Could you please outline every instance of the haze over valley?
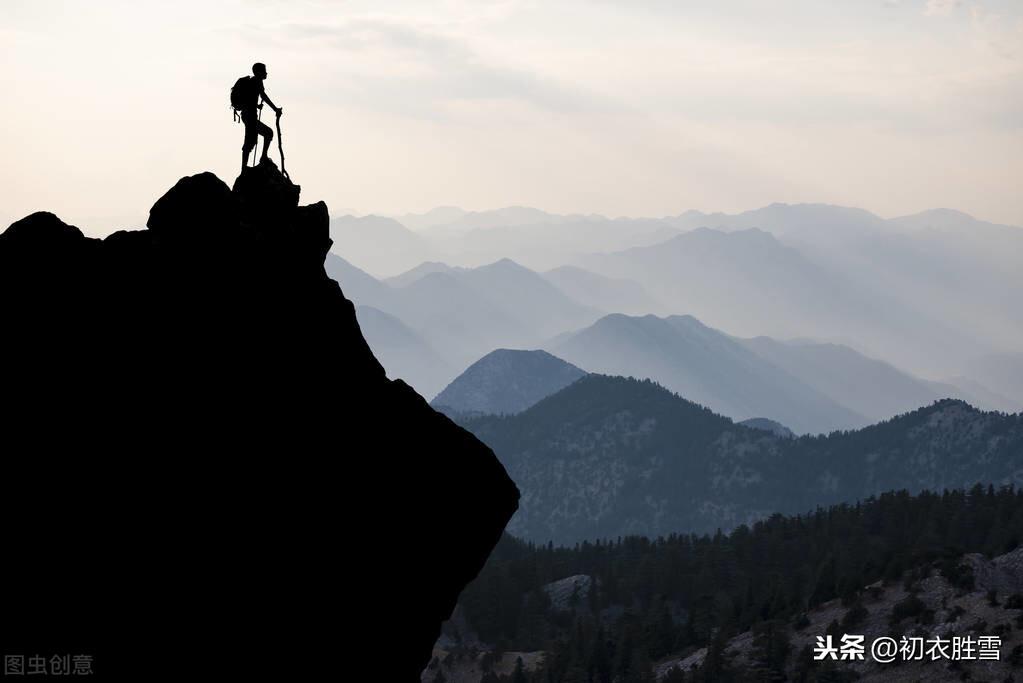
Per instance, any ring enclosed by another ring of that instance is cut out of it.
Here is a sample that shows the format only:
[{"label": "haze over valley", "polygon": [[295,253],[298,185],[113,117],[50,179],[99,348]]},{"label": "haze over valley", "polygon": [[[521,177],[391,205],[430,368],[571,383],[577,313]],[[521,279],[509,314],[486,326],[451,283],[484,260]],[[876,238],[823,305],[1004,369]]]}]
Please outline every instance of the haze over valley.
[{"label": "haze over valley", "polygon": [[559,215],[521,206],[477,213],[446,206],[423,214],[336,217],[331,223],[332,249],[326,268],[357,305],[363,331],[388,370],[432,399],[469,366],[496,349],[544,349],[588,372],[646,378],[735,420],[767,417],[801,434],[860,428],[945,398],[961,399],[981,409],[1017,412],[1023,406],[1023,270],[1018,267],[1023,248],[1023,229],[985,222],[944,208],[887,220],[863,210],[819,204],[774,205],[738,214],[689,212],[660,218],[608,218],[597,215]]}]

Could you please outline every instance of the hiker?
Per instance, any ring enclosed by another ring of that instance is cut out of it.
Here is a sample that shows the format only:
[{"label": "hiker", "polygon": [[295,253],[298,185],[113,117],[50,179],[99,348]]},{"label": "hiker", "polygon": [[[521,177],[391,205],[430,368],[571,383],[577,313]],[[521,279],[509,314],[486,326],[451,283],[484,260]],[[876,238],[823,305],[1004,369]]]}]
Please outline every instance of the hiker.
[{"label": "hiker", "polygon": [[231,91],[231,103],[237,117],[240,111],[240,117],[245,127],[245,133],[243,145],[242,170],[246,167],[249,153],[257,143],[257,137],[261,134],[264,138],[264,145],[260,163],[267,160],[267,152],[274,135],[273,130],[258,119],[257,110],[261,108],[260,98],[269,105],[279,118],[283,110],[275,105],[265,92],[263,82],[267,76],[266,66],[260,62],[252,65],[253,75],[238,79]]}]

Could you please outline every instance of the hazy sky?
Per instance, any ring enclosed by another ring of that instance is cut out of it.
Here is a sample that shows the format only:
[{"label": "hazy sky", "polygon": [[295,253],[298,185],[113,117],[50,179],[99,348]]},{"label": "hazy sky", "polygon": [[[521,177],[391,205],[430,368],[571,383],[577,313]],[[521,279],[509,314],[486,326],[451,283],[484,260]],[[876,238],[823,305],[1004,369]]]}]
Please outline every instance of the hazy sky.
[{"label": "hazy sky", "polygon": [[536,0],[375,2],[311,0],[226,1],[1,0],[0,13],[0,90],[3,101],[0,227],[34,210],[47,209],[95,234],[142,224],[153,201],[183,175],[210,169],[231,183],[240,163],[242,128],[231,121],[229,86],[257,60],[268,64],[267,92],[287,111],[282,121],[287,165],[307,201],[326,200],[334,210],[388,213],[452,204],[475,210],[522,203],[553,211],[658,216],[690,209],[736,211],[776,202],[818,201],[858,206],[889,216],[947,205],[993,221],[1023,224],[1023,3],[1018,0]]}]

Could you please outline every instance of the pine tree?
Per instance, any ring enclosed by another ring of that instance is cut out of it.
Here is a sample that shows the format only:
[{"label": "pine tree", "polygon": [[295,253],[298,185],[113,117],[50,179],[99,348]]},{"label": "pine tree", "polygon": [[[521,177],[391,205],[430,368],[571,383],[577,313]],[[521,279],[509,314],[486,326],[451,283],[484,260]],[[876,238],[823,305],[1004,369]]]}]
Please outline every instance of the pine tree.
[{"label": "pine tree", "polygon": [[516,660],[516,664],[511,679],[511,683],[528,683],[528,679],[525,670],[524,664],[522,658],[518,657]]}]

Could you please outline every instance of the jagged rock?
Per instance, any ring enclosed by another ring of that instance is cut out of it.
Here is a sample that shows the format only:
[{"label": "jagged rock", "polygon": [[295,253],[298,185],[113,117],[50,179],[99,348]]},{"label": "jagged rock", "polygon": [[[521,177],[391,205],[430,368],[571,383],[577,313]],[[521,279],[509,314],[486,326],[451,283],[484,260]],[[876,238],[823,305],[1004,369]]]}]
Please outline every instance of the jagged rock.
[{"label": "jagged rock", "polygon": [[199,240],[208,242],[215,237],[219,237],[222,231],[228,233],[228,237],[237,237],[238,215],[235,196],[227,185],[210,171],[183,178],[155,203],[151,209],[147,226],[153,235],[176,241]]},{"label": "jagged rock", "polygon": [[[402,381],[389,381],[361,335],[352,305],[323,270],[329,220],[324,203],[298,207],[299,189],[269,165],[247,170],[231,190],[209,172],[183,179],[154,204],[146,230],[117,232],[102,240],[89,238],[49,213],[32,214],[0,234],[0,290],[3,294],[5,328],[0,337],[3,377],[0,422],[4,437],[2,514],[5,524],[7,594],[0,624],[5,653],[93,653],[95,671],[146,681],[165,677],[266,678],[273,680],[417,680],[461,588],[478,572],[517,505],[518,492],[490,450],[430,407]],[[353,675],[371,661],[375,676]]]},{"label": "jagged rock", "polygon": [[298,204],[301,189],[283,176],[272,161],[268,159],[257,166],[245,168],[234,183],[233,192],[243,198],[241,221],[249,227],[275,226],[279,228],[286,227],[289,222],[289,216]]}]

